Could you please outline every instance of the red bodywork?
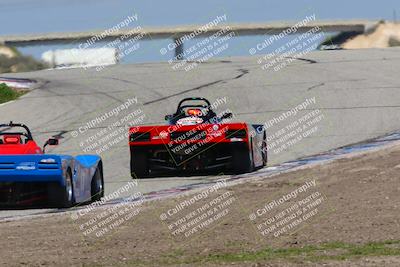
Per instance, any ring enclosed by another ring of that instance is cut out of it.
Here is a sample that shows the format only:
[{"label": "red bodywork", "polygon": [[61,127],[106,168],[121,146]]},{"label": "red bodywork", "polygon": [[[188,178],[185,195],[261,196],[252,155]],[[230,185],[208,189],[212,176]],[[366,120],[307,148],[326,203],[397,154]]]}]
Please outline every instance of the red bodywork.
[{"label": "red bodywork", "polygon": [[[30,205],[36,202],[41,201],[46,199],[46,195],[42,192],[42,188],[39,184],[29,183],[0,183],[0,194],[2,202],[10,202],[16,205]],[[24,136],[17,134],[5,134],[0,137],[0,155],[30,155],[43,154],[43,150],[37,145],[35,141],[31,140],[26,140]],[[19,194],[15,194],[16,191]]]},{"label": "red bodywork", "polygon": [[28,141],[24,144],[21,143],[21,139],[20,136],[16,135],[4,135],[3,137],[2,144],[0,144],[0,154],[3,155],[22,155],[39,154],[43,154],[43,152],[41,148],[37,145],[35,141],[31,140]]},{"label": "red bodywork", "polygon": [[[166,146],[174,144],[183,144],[181,143],[190,144],[199,143],[203,144],[222,143],[243,142],[248,144],[249,138],[247,134],[241,138],[232,140],[227,134],[237,131],[244,130],[248,133],[248,126],[244,123],[230,123],[228,124],[203,124],[186,126],[178,125],[152,126],[143,126],[130,128],[130,135],[139,133],[150,134],[150,139],[147,141],[141,141],[140,135],[136,140],[131,138],[129,144],[133,146],[166,145]],[[172,138],[177,133],[190,133],[185,137],[189,138]],[[196,132],[204,131],[205,135],[200,138],[195,138],[197,134],[191,134],[191,131]]]},{"label": "red bodywork", "polygon": [[266,150],[262,150],[264,145],[265,131],[257,133],[257,125],[249,125],[245,123],[232,123],[210,124],[206,124],[188,125],[142,126],[130,128],[131,172],[133,177],[145,177],[153,171],[192,171],[197,173],[200,171],[209,171],[217,169],[226,169],[230,170],[234,169],[236,173],[240,173],[247,172],[266,165]]}]

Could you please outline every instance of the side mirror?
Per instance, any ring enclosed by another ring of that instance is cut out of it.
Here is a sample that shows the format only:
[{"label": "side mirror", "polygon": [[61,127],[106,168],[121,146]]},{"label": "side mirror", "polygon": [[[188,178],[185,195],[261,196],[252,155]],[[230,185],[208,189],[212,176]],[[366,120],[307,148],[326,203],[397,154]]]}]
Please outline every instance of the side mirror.
[{"label": "side mirror", "polygon": [[47,141],[48,145],[52,146],[55,146],[59,144],[59,140],[55,138],[51,138]]},{"label": "side mirror", "polygon": [[172,119],[173,117],[173,115],[166,115],[165,118],[166,121],[168,121]]},{"label": "side mirror", "polygon": [[59,144],[59,140],[55,138],[51,138],[47,140],[43,147],[43,153],[45,152],[45,148],[49,145],[51,146],[55,146]]},{"label": "side mirror", "polygon": [[221,119],[229,119],[233,117],[233,114],[229,112],[228,113],[224,113],[221,117]]}]

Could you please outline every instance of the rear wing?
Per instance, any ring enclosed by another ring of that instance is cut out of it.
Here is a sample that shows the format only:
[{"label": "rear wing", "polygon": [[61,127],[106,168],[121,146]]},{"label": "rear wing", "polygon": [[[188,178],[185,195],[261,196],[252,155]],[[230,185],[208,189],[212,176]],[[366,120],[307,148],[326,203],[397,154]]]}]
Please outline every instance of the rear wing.
[{"label": "rear wing", "polygon": [[228,123],[226,124],[223,123],[219,124],[202,124],[187,126],[178,125],[164,126],[149,126],[131,127],[129,134],[129,145],[156,145],[161,144],[168,145],[184,143],[188,142],[193,143],[218,143],[222,142],[226,143],[235,142],[248,142],[250,137],[249,130],[252,126],[245,123]]}]

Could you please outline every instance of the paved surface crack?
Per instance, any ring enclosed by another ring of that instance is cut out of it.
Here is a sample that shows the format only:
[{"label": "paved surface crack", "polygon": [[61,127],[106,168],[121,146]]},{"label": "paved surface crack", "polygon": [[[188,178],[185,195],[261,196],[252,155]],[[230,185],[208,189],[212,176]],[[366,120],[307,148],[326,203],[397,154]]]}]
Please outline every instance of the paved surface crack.
[{"label": "paved surface crack", "polygon": [[304,61],[309,63],[312,64],[318,63],[317,61],[309,59],[297,57],[285,57],[285,58],[298,60],[300,61]]},{"label": "paved surface crack", "polygon": [[320,83],[316,85],[310,87],[306,90],[308,91],[312,90],[316,88],[324,86],[326,84],[323,82],[321,83]]}]

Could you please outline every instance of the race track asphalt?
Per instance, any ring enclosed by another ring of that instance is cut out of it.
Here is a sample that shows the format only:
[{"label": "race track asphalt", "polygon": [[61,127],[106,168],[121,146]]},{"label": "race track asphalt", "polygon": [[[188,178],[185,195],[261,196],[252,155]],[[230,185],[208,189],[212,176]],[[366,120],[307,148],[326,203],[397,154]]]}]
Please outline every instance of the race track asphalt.
[{"label": "race track asphalt", "polygon": [[[61,146],[49,149],[49,153],[83,154],[96,152],[96,148],[90,150],[91,139],[100,139],[117,132],[120,140],[101,153],[104,162],[106,194],[113,192],[131,180],[129,166],[129,153],[123,120],[128,114],[136,111],[145,117],[135,116],[139,124],[164,124],[164,116],[173,112],[181,98],[192,96],[207,97],[212,102],[218,99],[226,99],[226,103],[219,106],[219,112],[229,108],[235,115],[235,120],[262,124],[280,116],[308,99],[316,99],[307,108],[266,129],[271,137],[281,129],[313,110],[318,110],[323,116],[322,120],[316,123],[317,131],[280,151],[269,150],[269,166],[385,134],[400,129],[400,82],[399,78],[400,60],[400,48],[383,49],[320,51],[311,52],[301,59],[297,59],[279,71],[263,70],[257,62],[258,57],[223,58],[201,64],[192,71],[175,70],[167,63],[124,64],[107,67],[99,72],[93,68],[85,70],[81,69],[48,70],[28,73],[1,75],[5,77],[31,78],[39,81],[43,84],[18,100],[0,106],[0,117],[2,122],[21,122],[30,126],[40,145],[50,136],[61,136]],[[135,190],[144,193],[202,182],[220,178],[212,176],[194,176],[190,177],[170,177],[143,179]],[[93,120],[100,117],[129,100],[133,102],[128,109],[93,125],[84,132],[79,130]],[[16,214],[30,211],[0,211],[0,217]],[[114,124],[121,127],[106,128]]]}]

